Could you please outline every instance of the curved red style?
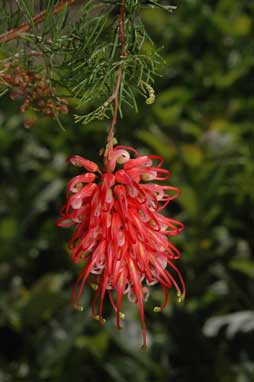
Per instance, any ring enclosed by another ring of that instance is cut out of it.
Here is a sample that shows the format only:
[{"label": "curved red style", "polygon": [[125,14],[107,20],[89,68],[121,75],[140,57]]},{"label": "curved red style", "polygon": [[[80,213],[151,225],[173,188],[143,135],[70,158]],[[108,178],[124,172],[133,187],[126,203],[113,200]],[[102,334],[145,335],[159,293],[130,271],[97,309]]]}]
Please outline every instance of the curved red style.
[{"label": "curved red style", "polygon": [[149,288],[156,283],[160,283],[165,296],[164,301],[160,307],[156,307],[154,311],[162,311],[168,303],[168,289],[173,287],[177,290],[178,296],[185,297],[185,285],[180,272],[173,262],[181,257],[179,250],[169,241],[169,237],[178,235],[184,228],[183,223],[161,215],[160,211],[180,194],[180,190],[172,186],[150,183],[156,181],[167,180],[170,176],[169,170],[161,168],[164,159],[155,155],[141,156],[133,147],[117,146],[107,155],[107,171],[101,172],[96,164],[77,155],[69,158],[68,162],[84,169],[84,173],[73,178],[68,184],[66,195],[67,201],[61,212],[61,217],[56,224],[61,227],[68,227],[75,224],[75,231],[69,243],[72,261],[76,263],[84,263],[84,267],[77,280],[72,292],[72,303],[79,308],[81,295],[86,282],[96,290],[92,303],[92,313],[94,318],[103,322],[103,304],[106,293],[115,311],[117,325],[120,329],[120,320],[123,316],[121,309],[123,295],[127,295],[130,301],[137,304],[140,312],[144,347],[146,347],[146,331],[144,311],[144,302],[149,298]]}]

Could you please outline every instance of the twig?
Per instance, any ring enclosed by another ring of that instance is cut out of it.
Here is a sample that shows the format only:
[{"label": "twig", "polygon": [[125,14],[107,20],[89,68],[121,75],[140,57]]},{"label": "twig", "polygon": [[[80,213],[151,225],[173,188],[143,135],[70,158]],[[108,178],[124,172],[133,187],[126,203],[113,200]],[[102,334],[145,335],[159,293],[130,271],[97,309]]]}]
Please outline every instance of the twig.
[{"label": "twig", "polygon": [[[121,61],[118,68],[116,76],[116,83],[114,91],[110,99],[114,101],[114,111],[112,119],[111,126],[108,132],[107,141],[107,146],[105,152],[105,167],[107,167],[108,156],[110,154],[113,147],[114,139],[115,127],[117,120],[119,100],[119,92],[121,84],[122,78],[122,71],[123,61]],[[125,48],[125,30],[124,26],[125,18],[125,1],[127,0],[122,0],[121,3],[119,19],[119,38],[121,43],[121,47],[120,58],[126,57],[127,54]]]},{"label": "twig", "polygon": [[[27,32],[31,27],[32,26],[28,23],[23,23],[23,24],[0,35],[0,43],[2,43],[10,41],[16,38],[19,38],[21,34]],[[53,7],[52,14],[54,15],[58,13],[62,10],[63,10],[65,6],[70,6],[74,4],[77,0],[62,0],[61,2]],[[46,16],[46,11],[44,10],[37,15],[33,17],[33,23],[36,24],[42,23]]]}]

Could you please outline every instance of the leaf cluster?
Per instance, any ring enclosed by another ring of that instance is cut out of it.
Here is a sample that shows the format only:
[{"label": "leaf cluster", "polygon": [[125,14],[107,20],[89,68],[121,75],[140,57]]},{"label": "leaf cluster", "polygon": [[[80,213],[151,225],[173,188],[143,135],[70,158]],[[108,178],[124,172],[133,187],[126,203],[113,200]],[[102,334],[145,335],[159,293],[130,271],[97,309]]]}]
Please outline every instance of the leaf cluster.
[{"label": "leaf cluster", "polygon": [[113,110],[112,102],[118,67],[121,66],[123,74],[119,98],[119,111],[122,116],[125,106],[137,110],[136,96],[140,94],[150,100],[150,89],[162,63],[158,49],[154,47],[152,40],[146,31],[140,13],[143,7],[161,7],[168,10],[173,8],[156,1],[150,1],[146,4],[137,0],[127,0],[126,4],[124,29],[125,33],[126,55],[121,58],[121,44],[119,36],[119,14],[120,2],[90,0],[73,11],[66,6],[58,15],[54,14],[54,7],[60,3],[52,0],[47,2],[44,24],[37,26],[33,20],[35,9],[32,1],[21,0],[18,9],[14,11],[9,8],[5,13],[7,18],[8,10],[11,16],[17,12],[21,12],[31,27],[30,31],[21,34],[19,44],[14,46],[15,55],[10,55],[6,52],[9,45],[3,45],[3,53],[9,56],[2,61],[2,65],[7,60],[14,61],[37,72],[42,72],[50,82],[52,86],[57,86],[61,94],[69,98],[72,105],[79,112],[75,117],[76,122],[88,123],[94,119],[110,118]]}]

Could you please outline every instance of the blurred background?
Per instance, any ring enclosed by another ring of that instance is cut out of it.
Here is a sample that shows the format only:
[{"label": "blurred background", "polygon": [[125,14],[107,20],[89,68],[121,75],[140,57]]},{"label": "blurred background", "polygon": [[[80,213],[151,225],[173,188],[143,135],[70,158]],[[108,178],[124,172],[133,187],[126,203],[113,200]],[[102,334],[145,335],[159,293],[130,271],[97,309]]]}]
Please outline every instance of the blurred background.
[{"label": "blurred background", "polygon": [[125,329],[118,331],[115,327],[114,315],[107,305],[106,309],[107,323],[102,327],[92,319],[89,310],[89,290],[85,291],[83,302],[88,308],[82,313],[73,310],[69,303],[72,286],[79,270],[70,263],[66,246],[71,234],[70,230],[56,229],[55,224],[59,209],[64,202],[64,191],[67,181],[78,172],[65,166],[65,158],[71,154],[78,154],[98,161],[98,152],[104,143],[108,122],[98,122],[82,127],[75,125],[70,117],[66,117],[63,130],[52,120],[45,118],[29,129],[24,128],[18,105],[5,96],[0,99],[0,148],[1,152],[0,229],[0,382],[24,381],[87,382],[126,382],[132,380],[136,382],[254,382],[254,376],[254,140],[253,41],[252,28],[253,2],[234,0],[182,0],[173,15],[154,9],[146,9],[142,15],[147,28],[165,59],[163,74],[155,83],[156,103],[148,107],[140,98],[139,113],[129,112],[118,122],[118,142],[136,147],[143,153],[164,155],[167,167],[173,172],[170,183],[182,189],[183,193],[177,202],[169,206],[167,213],[184,222],[187,228],[174,242],[182,251],[181,267],[187,286],[187,298],[183,304],[177,304],[173,293],[169,306],[162,314],[153,313],[153,308],[162,296],[155,286],[146,307],[149,346],[146,352],[140,351],[141,337],[138,314],[135,306],[126,303]]}]

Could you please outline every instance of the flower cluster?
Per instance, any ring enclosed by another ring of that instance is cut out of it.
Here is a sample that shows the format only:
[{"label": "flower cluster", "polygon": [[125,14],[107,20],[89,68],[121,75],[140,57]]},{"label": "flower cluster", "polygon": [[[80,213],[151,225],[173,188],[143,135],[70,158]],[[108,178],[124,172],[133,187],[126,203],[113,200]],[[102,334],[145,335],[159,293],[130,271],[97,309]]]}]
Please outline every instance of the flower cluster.
[{"label": "flower cluster", "polygon": [[168,303],[168,289],[173,287],[177,290],[178,298],[184,297],[185,293],[184,282],[180,273],[174,263],[180,256],[179,250],[169,241],[169,237],[177,235],[185,227],[180,222],[162,215],[161,211],[174,199],[179,195],[179,189],[168,185],[159,185],[151,181],[166,181],[170,176],[169,171],[162,168],[163,160],[160,156],[153,155],[141,156],[133,147],[117,146],[108,152],[107,163],[102,173],[97,164],[79,156],[73,156],[68,159],[69,163],[84,168],[84,173],[73,178],[67,186],[66,197],[67,201],[61,212],[61,217],[56,224],[61,227],[67,227],[75,225],[75,231],[69,243],[72,261],[76,263],[83,263],[84,267],[79,276],[73,289],[72,298],[73,305],[81,310],[80,300],[82,292],[86,282],[95,289],[92,305],[92,313],[94,318],[103,322],[103,304],[106,293],[115,311],[117,325],[120,329],[120,319],[125,317],[121,310],[123,295],[127,295],[130,302],[137,303],[140,313],[144,346],[146,346],[146,331],[144,311],[144,302],[148,299],[150,287],[159,283],[163,289],[165,297],[161,306],[153,309],[161,312]]},{"label": "flower cluster", "polygon": [[[23,102],[20,108],[21,112],[23,113],[30,108],[43,114],[49,117],[56,117],[60,113],[68,113],[68,107],[66,99],[60,97],[56,97],[55,94],[56,89],[51,87],[48,82],[44,79],[42,75],[28,71],[19,66],[14,66],[6,63],[4,72],[0,74],[0,81],[11,88],[10,97],[13,100],[20,100]],[[24,124],[28,127],[33,123],[28,122]]]}]

